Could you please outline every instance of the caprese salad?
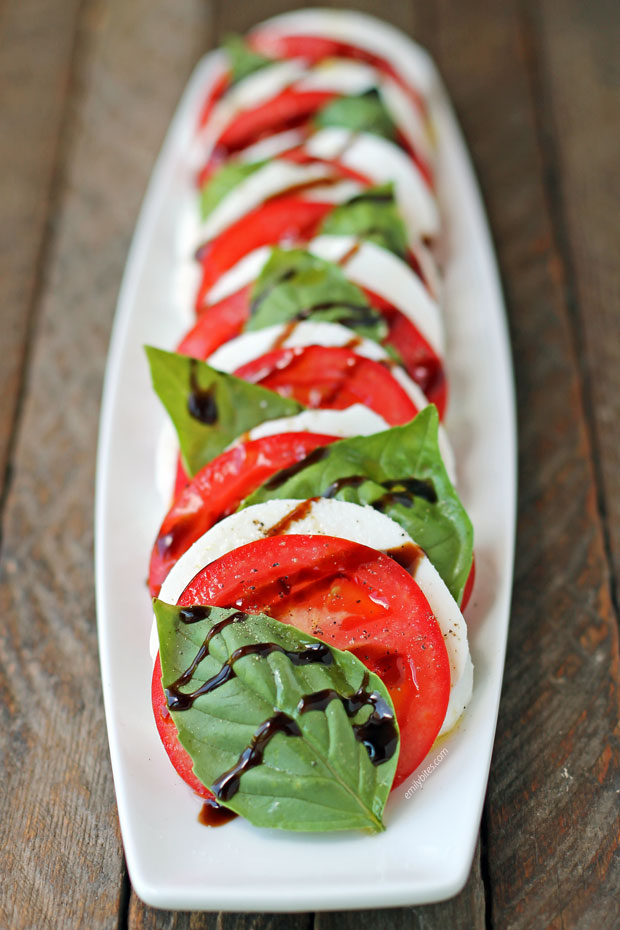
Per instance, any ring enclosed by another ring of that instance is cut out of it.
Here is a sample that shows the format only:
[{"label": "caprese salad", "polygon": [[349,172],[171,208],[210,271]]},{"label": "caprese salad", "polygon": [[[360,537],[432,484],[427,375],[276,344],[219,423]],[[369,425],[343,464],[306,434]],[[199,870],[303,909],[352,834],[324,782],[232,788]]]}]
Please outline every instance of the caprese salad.
[{"label": "caprese salad", "polygon": [[351,23],[345,34],[319,11],[298,30],[287,29],[286,18],[225,42],[219,72],[206,93],[187,160],[194,180],[191,208],[178,231],[179,261],[196,284],[185,311],[193,322],[176,348],[146,347],[154,388],[170,418],[162,435],[156,472],[165,514],[153,545],[148,576],[154,607],[152,705],[159,734],[175,771],[204,801],[203,822],[215,824],[239,813],[256,826],[294,830],[381,830],[388,792],[410,777],[439,738],[456,726],[472,695],[473,673],[463,612],[474,581],[472,526],[456,492],[456,465],[442,421],[448,399],[438,246],[440,217],[436,196],[432,113],[414,72],[387,61],[368,30]]}]

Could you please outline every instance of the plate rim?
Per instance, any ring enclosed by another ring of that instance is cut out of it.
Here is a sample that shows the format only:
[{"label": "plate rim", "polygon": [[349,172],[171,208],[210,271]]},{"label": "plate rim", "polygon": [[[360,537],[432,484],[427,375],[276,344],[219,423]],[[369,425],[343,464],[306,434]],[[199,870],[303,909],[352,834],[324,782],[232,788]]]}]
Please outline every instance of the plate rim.
[{"label": "plate rim", "polygon": [[[281,885],[276,894],[271,887],[246,893],[205,885],[194,888],[176,889],[153,882],[142,860],[124,790],[127,762],[120,744],[116,717],[117,709],[111,683],[114,657],[110,647],[109,610],[105,581],[109,569],[108,524],[110,454],[123,355],[135,310],[136,294],[156,220],[182,146],[189,144],[197,107],[211,72],[216,73],[223,56],[216,50],[204,56],[194,70],[175,113],[149,181],[135,229],[120,290],[110,343],[104,381],[97,456],[95,518],[95,567],[99,649],[107,727],[120,822],[130,876],[136,893],[144,902],[159,908],[202,910],[296,911],[423,904],[451,897],[464,887],[471,865],[478,831],[472,836],[468,852],[451,871],[433,883],[428,878],[423,889],[408,881],[384,882],[379,894],[374,886],[347,888],[341,884],[336,888],[323,887],[319,902],[316,893],[300,898],[298,892]],[[505,505],[507,550],[501,609],[506,618],[501,654],[495,657],[500,666],[499,685],[492,723],[495,732],[505,655],[515,541],[517,476],[516,457],[516,410],[514,384],[507,319],[496,260],[477,182],[463,138],[438,74],[430,60],[407,36],[396,31],[400,40],[416,54],[423,54],[424,67],[428,67],[432,88],[431,106],[455,148],[451,155],[457,158],[468,181],[469,208],[476,221],[478,245],[486,255],[487,285],[494,294],[498,339],[504,382],[502,386],[511,441],[507,456],[508,483],[513,489],[512,500]],[[308,10],[267,20],[268,25],[296,15],[323,13],[319,10]],[[355,13],[360,18],[394,32],[393,28],[373,17]],[[477,816],[478,823],[486,791],[486,778]],[[492,737],[487,751],[489,762],[493,744]]]}]

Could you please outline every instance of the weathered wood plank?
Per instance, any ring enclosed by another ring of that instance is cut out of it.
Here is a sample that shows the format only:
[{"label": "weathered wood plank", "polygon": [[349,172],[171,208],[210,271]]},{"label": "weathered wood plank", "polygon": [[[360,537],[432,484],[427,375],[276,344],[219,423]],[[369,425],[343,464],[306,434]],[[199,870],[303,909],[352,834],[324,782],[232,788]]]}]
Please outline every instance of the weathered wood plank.
[{"label": "weathered wood plank", "polygon": [[48,926],[106,928],[117,927],[123,867],[104,726],[96,646],[92,562],[92,502],[98,409],[110,324],[129,239],[153,159],[205,32],[204,6],[197,0],[180,3],[113,0],[85,5],[80,36],[80,62],[64,148],[66,159],[38,313],[39,319],[15,460],[15,475],[7,501],[0,584],[0,666],[2,670],[0,706],[0,846],[1,854],[0,924],[14,929]]},{"label": "weathered wood plank", "polygon": [[[239,32],[243,33],[263,20],[296,9],[304,9],[309,5],[299,0],[259,0],[251,4],[229,4],[222,0],[217,3],[217,42],[228,32]],[[413,8],[411,0],[384,0],[383,4],[374,0],[341,0],[326,0],[320,6],[344,9],[351,8],[376,15],[407,31],[411,30],[413,19]]]},{"label": "weathered wood plank", "polygon": [[34,297],[41,270],[41,254],[56,168],[58,143],[66,100],[79,0],[63,0],[52,5],[42,0],[6,0],[0,11],[0,105],[2,112],[0,123],[0,199],[4,219],[0,228],[0,300],[2,328],[2,362],[0,366],[0,498],[17,417],[17,409],[23,380]]},{"label": "weathered wood plank", "polygon": [[132,930],[205,930],[313,930],[312,914],[265,914],[174,912],[155,910],[145,906],[132,894],[128,926]]},{"label": "weathered wood plank", "polygon": [[[574,353],[564,283],[563,255],[558,251],[535,115],[538,104],[528,72],[527,39],[516,3],[505,3],[490,16],[487,3],[469,2],[465,16],[455,0],[441,0],[437,42],[431,45],[451,90],[475,158],[496,239],[509,308],[518,389],[520,450],[520,507],[515,589],[505,684],[487,803],[491,925],[504,928],[614,926],[617,922],[618,780],[618,643],[596,495],[577,360]],[[573,75],[579,74],[579,63],[573,62]]]},{"label": "weathered wood plank", "polygon": [[563,248],[572,267],[568,268],[567,283],[576,329],[577,351],[586,390],[586,409],[601,482],[600,508],[606,523],[615,581],[616,610],[620,601],[620,374],[620,275],[618,221],[620,198],[618,187],[618,157],[620,142],[620,5],[610,0],[584,4],[571,0],[532,4],[532,19],[538,25],[541,62],[537,80],[542,102],[539,111],[541,131],[546,144],[548,175],[552,175],[554,157],[560,169],[551,190],[552,203],[562,224]]}]

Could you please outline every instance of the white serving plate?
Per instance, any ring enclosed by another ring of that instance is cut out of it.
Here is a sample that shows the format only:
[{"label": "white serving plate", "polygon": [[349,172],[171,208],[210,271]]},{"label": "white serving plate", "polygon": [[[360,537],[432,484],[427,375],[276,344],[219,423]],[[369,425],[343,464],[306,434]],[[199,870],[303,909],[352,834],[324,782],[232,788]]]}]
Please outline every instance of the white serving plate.
[{"label": "white serving plate", "polygon": [[[192,910],[287,911],[400,906],[440,901],[457,893],[467,880],[475,846],[487,782],[500,695],[511,595],[516,503],[516,427],[511,362],[504,309],[494,255],[476,183],[464,143],[437,74],[427,55],[393,28],[361,14],[306,9],[271,21],[288,29],[311,31],[327,20],[350,37],[360,30],[426,84],[439,141],[438,181],[447,239],[445,306],[451,400],[447,425],[457,456],[460,492],[475,527],[476,584],[467,615],[475,672],[474,695],[463,720],[387,803],[384,834],[299,835],[257,829],[240,819],[214,831],[198,824],[199,800],[174,772],[159,740],[151,712],[149,636],[153,616],[145,582],[151,545],[162,516],[154,475],[155,452],[164,414],[152,390],[142,346],[145,342],[171,349],[185,326],[174,308],[178,261],[176,228],[191,182],[186,158],[201,100],[222,59],[217,52],[206,56],[196,69],[175,116],[148,188],[128,260],[109,351],[100,428],[96,498],[96,571],[99,642],[104,700],[120,822],[129,872],[135,891],[145,902],[156,907]],[[442,758],[430,773],[423,773],[441,751]]]}]

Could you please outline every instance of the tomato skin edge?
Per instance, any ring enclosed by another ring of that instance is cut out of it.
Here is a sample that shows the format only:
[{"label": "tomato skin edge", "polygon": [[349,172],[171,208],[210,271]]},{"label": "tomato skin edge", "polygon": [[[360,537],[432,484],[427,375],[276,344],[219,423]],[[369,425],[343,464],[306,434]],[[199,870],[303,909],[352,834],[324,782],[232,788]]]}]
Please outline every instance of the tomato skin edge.
[{"label": "tomato skin edge", "polygon": [[179,741],[177,728],[168,709],[163,687],[160,657],[158,652],[155,661],[153,671],[151,687],[152,710],[158,733],[169,759],[177,774],[203,799],[214,799],[214,794],[204,785],[198,779],[193,771],[193,763],[190,756]]}]

